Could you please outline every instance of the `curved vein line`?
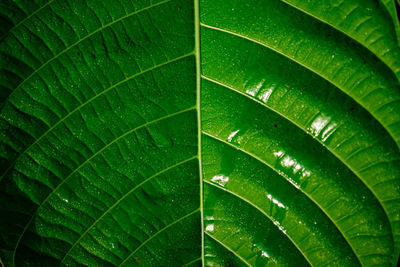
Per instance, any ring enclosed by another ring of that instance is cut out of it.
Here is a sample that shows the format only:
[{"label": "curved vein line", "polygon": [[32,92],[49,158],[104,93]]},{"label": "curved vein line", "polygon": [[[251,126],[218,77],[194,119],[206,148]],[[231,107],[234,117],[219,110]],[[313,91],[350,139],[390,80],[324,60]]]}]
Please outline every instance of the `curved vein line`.
[{"label": "curved vein line", "polygon": [[73,114],[100,96],[106,93],[116,87],[128,81],[146,73],[166,65],[187,57],[193,55],[193,52],[190,53],[173,59],[172,59],[142,71],[124,79],[104,90],[91,98],[77,107],[61,119],[51,127],[38,138],[30,145],[15,158],[13,162],[11,162],[9,167],[8,167],[0,178],[0,182],[4,178],[7,173],[12,169],[19,158],[23,155],[31,148],[36,144],[44,137],[51,132],[60,124]]},{"label": "curved vein line", "polygon": [[[204,131],[202,131],[202,133],[208,136],[229,146],[246,154],[260,162],[268,167],[274,171],[280,176],[284,178],[285,180],[289,181],[289,178],[284,174],[280,172],[274,167],[260,158],[250,152],[244,150],[244,149],[237,147],[230,143],[220,138],[208,133]],[[309,199],[324,213],[335,226],[341,234],[344,239],[349,246],[352,252],[353,253],[360,264],[360,266],[362,266],[361,261],[358,256],[354,248],[349,241],[342,230],[338,226],[336,221],[327,213],[323,207],[308,194],[306,192],[299,188],[298,190],[299,190]]]},{"label": "curved vein line", "polygon": [[[268,214],[261,208],[256,205],[249,200],[232,191],[225,188],[223,188],[207,180],[204,180],[204,182],[215,187],[228,193],[245,202],[260,212],[265,216],[272,222],[275,227],[279,229],[278,225],[276,223],[280,222],[276,220],[273,217]],[[303,256],[310,265],[312,267],[312,263],[304,253],[298,246],[294,240],[288,235],[284,234],[291,242]],[[206,230],[205,233],[207,233]]]},{"label": "curved vein line", "polygon": [[183,265],[183,267],[185,267],[189,266],[194,263],[200,260],[202,260],[202,257],[198,257],[200,258],[197,258]]},{"label": "curved vein line", "polygon": [[159,121],[176,116],[195,109],[195,106],[187,109],[161,117],[159,118],[143,124],[128,131],[118,137],[106,145],[95,153],[71,172],[42,202],[40,205],[32,215],[31,218],[25,227],[18,240],[15,248],[13,254],[13,264],[15,267],[15,257],[18,246],[29,226],[32,223],[33,219],[39,210],[60,187],[66,182],[81,168],[85,165],[91,160],[98,155],[103,152],[103,151],[114,143],[128,135],[140,129],[148,126]]},{"label": "curved vein line", "polygon": [[130,13],[101,27],[82,38],[77,41],[60,52],[54,56],[44,63],[26,78],[8,95],[7,99],[4,100],[4,103],[9,99],[14,92],[18,89],[27,81],[33,76],[46,66],[63,54],[65,53],[80,43],[89,38],[95,34],[109,27],[114,24],[123,20],[129,17],[137,14],[141,12],[152,8],[163,4],[172,1],[170,0],[165,0],[160,2]]},{"label": "curved vein line", "polygon": [[[206,76],[202,75],[202,78],[216,84],[233,91],[263,106],[290,122],[317,141],[324,147],[336,158],[346,166],[368,189],[375,197],[380,206],[386,215],[391,228],[392,226],[389,214],[391,213],[386,209],[386,205],[383,205],[384,200],[379,197],[373,189],[373,186],[377,186],[375,185],[371,186],[362,178],[361,174],[357,171],[344,159],[338,154],[318,138],[316,138],[309,132],[300,125],[293,120],[273,108],[262,102],[234,88],[219,81],[213,79]],[[386,182],[385,180],[381,183]]]},{"label": "curved vein line", "polygon": [[102,218],[112,210],[123,200],[138,189],[148,182],[160,175],[172,169],[192,160],[199,157],[196,155],[191,157],[172,165],[154,174],[143,181],[137,185],[129,191],[119,199],[102,214],[93,224],[89,226],[85,232],[80,235],[80,236],[74,243],[61,260],[59,265],[62,265],[61,264],[67,256],[79,242]]},{"label": "curved vein line", "polygon": [[354,40],[359,44],[365,48],[380,59],[393,73],[397,78],[400,82],[400,76],[398,77],[399,68],[397,68],[397,71],[393,69],[392,68],[391,64],[386,61],[388,60],[383,59],[382,55],[381,54],[377,55],[371,48],[362,42],[359,38],[348,33],[338,27],[318,16],[311,13],[300,7],[299,7],[292,3],[287,0],[280,0],[283,2],[289,6],[290,6],[307,15],[333,28],[339,32],[349,37],[353,40]]},{"label": "curved vein line", "polygon": [[[206,231],[203,232],[210,238],[219,244],[230,252],[238,258],[248,266],[253,266],[249,263],[243,258],[232,249],[229,247],[224,243]],[[207,181],[205,180],[204,180],[205,182]]]},{"label": "curved vein line", "polygon": [[389,128],[381,122],[382,121],[364,105],[360,102],[354,97],[352,96],[341,86],[323,74],[299,61],[293,57],[285,54],[277,49],[267,44],[262,42],[240,34],[224,29],[209,25],[202,23],[200,23],[201,26],[217,31],[223,32],[249,41],[265,47],[281,55],[299,65],[305,68],[314,73],[334,86],[347,95],[367,111],[389,134],[396,143],[400,151],[400,145],[399,141],[400,137],[395,137],[393,132],[389,130]]},{"label": "curved vein line", "polygon": [[177,223],[194,214],[200,211],[200,208],[197,208],[197,209],[178,219],[166,226],[150,237],[146,240],[140,245],[119,264],[118,267],[123,265],[124,264],[141,248],[158,235],[164,231],[171,227]]},{"label": "curved vein line", "polygon": [[37,9],[29,15],[12,27],[4,34],[0,37],[0,40],[2,40],[12,31],[16,28],[23,24],[24,23],[32,17],[43,9],[47,6],[51,4],[54,0],[51,0],[39,8]]},{"label": "curved vein line", "polygon": [[[398,5],[400,1],[399,0],[389,0],[385,2],[384,2],[381,0],[379,0],[383,5],[392,21],[395,31],[398,43],[399,45],[400,43],[400,18],[397,16],[399,15],[397,11],[398,11],[397,6]],[[392,5],[393,12],[391,12],[390,8],[387,4],[391,2],[389,1],[392,1],[393,4]]]}]

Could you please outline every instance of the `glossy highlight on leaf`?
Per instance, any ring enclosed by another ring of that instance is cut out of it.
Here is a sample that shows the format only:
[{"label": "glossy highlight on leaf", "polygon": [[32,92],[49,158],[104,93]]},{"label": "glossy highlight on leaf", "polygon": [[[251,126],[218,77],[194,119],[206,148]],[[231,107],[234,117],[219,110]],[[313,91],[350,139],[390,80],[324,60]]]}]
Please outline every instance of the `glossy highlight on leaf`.
[{"label": "glossy highlight on leaf", "polygon": [[396,266],[400,250],[400,49],[399,3],[394,0],[309,0],[106,0],[4,0],[0,4],[0,261],[4,266],[382,266]]}]

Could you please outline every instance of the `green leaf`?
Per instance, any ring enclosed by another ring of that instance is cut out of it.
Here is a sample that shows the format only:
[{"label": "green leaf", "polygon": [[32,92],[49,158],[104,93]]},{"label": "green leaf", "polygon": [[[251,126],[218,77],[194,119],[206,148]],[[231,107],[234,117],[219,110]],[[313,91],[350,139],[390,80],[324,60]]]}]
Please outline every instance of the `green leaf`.
[{"label": "green leaf", "polygon": [[6,266],[273,266],[395,266],[400,252],[400,30],[395,0],[310,1],[290,0],[107,0],[5,0],[0,3],[0,110],[0,262]]}]

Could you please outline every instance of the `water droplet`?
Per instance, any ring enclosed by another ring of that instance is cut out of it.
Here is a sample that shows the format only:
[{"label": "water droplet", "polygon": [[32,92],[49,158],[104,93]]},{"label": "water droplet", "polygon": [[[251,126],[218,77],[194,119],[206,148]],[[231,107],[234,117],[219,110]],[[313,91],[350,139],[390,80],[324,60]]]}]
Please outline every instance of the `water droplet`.
[{"label": "water droplet", "polygon": [[213,232],[214,230],[214,224],[212,223],[213,224],[209,224],[207,225],[205,230],[209,232]]},{"label": "water droplet", "polygon": [[282,151],[278,151],[273,153],[275,157],[276,156],[278,158],[282,157],[285,153]]},{"label": "water droplet", "polygon": [[281,160],[281,164],[283,167],[290,168],[298,162],[294,161],[296,160],[294,159],[287,155],[288,156],[286,156]]},{"label": "water droplet", "polygon": [[334,133],[337,128],[337,124],[334,122],[333,122],[329,124],[323,132],[321,136],[321,140],[324,142]]},{"label": "water droplet", "polygon": [[274,198],[273,198],[271,194],[268,194],[267,197],[269,199],[276,205],[280,208],[287,208],[282,204],[284,203],[282,203],[278,200]]},{"label": "water droplet", "polygon": [[262,251],[261,256],[267,258],[269,258],[269,254],[265,251]]},{"label": "water droplet", "polygon": [[308,129],[308,131],[316,137],[318,137],[321,131],[327,126],[331,119],[330,117],[323,114],[321,114],[321,115],[314,119],[311,125]]},{"label": "water droplet", "polygon": [[257,81],[255,80],[248,80],[245,84],[246,89],[246,93],[254,97],[258,94],[259,91],[262,87],[265,81],[265,79],[262,79]]},{"label": "water droplet", "polygon": [[281,171],[289,176],[288,181],[293,184],[296,188],[299,188],[299,181],[296,181],[292,179],[295,178],[300,178],[300,180],[310,176],[311,172],[294,158],[287,154],[282,158],[283,153],[278,152],[275,152],[274,155],[281,158],[281,159],[279,163],[284,169],[279,170]]},{"label": "water droplet", "polygon": [[233,131],[228,137],[228,141],[231,142],[232,142],[233,139],[240,130],[240,129]]},{"label": "water droplet", "polygon": [[212,178],[211,181],[218,184],[223,187],[224,187],[229,180],[229,177],[222,174],[221,175],[217,175]]},{"label": "water droplet", "polygon": [[258,99],[265,103],[267,103],[275,88],[275,85],[271,86],[271,87],[261,90],[257,96]]}]

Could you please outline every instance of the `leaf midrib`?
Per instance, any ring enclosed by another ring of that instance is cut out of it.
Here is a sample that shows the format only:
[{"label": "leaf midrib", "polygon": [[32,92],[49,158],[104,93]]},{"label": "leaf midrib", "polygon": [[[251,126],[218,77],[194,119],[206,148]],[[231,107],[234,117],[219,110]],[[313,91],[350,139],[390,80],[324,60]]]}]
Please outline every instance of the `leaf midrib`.
[{"label": "leaf midrib", "polygon": [[[204,229],[203,206],[203,182],[207,182],[205,180],[203,181],[202,167],[201,154],[201,137],[202,133],[201,124],[201,108],[200,110],[201,103],[200,99],[201,83],[202,76],[201,73],[200,50],[200,26],[208,27],[207,25],[200,23],[200,15],[199,0],[195,0],[195,49],[194,54],[196,58],[196,76],[197,80],[196,87],[197,97],[196,106],[198,122],[198,153],[197,157],[199,161],[200,185],[200,207],[201,217],[202,249],[201,256],[203,267],[204,265]],[[284,54],[269,47],[269,48],[282,55],[292,60],[306,68],[309,69],[307,66],[305,66],[293,59]],[[63,121],[59,121],[43,135],[39,139],[40,139]],[[35,142],[19,155],[18,158],[27,151],[35,144],[40,140],[37,139]],[[50,4],[54,0],[50,0],[50,1],[40,8],[34,12],[38,13],[41,9]],[[179,221],[189,216],[193,213],[198,212],[199,208],[191,213],[182,217]],[[151,6],[156,6],[170,1],[172,0],[167,0],[160,2]],[[17,88],[22,86],[23,83],[31,77],[35,73],[33,73],[18,86]],[[5,176],[8,171],[8,168],[2,177],[0,177],[0,181]],[[298,125],[289,119],[288,120],[300,128],[302,128]],[[71,115],[71,113],[62,119],[63,120]],[[24,20],[19,23],[20,24],[29,18],[25,18]],[[122,19],[121,17],[120,19],[111,23],[112,24]],[[333,84],[337,87],[340,88],[340,87],[330,81]],[[192,53],[184,56],[193,55],[193,51]],[[149,9],[150,7],[145,8],[141,10]],[[34,14],[33,12],[29,17],[33,16]],[[265,44],[260,43],[261,45],[266,46]],[[391,133],[388,131],[391,136],[393,137]],[[42,65],[38,70],[44,66]],[[10,95],[14,93],[15,89]],[[375,192],[371,190],[372,194]],[[318,72],[317,74],[322,77]],[[95,35],[95,32],[91,33]],[[74,45],[78,45],[75,42]],[[121,265],[127,260],[126,259]],[[106,26],[111,26],[107,24]],[[311,71],[316,72],[311,69]],[[268,105],[267,107],[271,109]],[[287,119],[284,115],[283,117]],[[384,125],[385,130],[387,130]],[[326,147],[323,143],[322,145]],[[165,230],[163,228],[161,231]],[[299,250],[301,253],[303,251]],[[356,255],[358,259],[358,255],[356,254]],[[84,37],[88,38],[89,36]],[[251,41],[258,42],[253,40]],[[44,63],[48,64],[49,62]],[[197,261],[198,259],[193,260]],[[68,50],[72,48],[70,47]],[[276,112],[278,111],[272,110]],[[133,255],[134,251],[131,255]],[[322,78],[326,79],[325,77]],[[75,112],[76,110],[72,111]]]},{"label": "leaf midrib", "polygon": [[[200,38],[199,33],[199,27],[203,27],[208,28],[215,30],[220,31],[245,39],[263,46],[287,58],[297,64],[311,71],[327,81],[347,94],[344,90],[335,83],[326,77],[292,57],[281,52],[268,45],[243,35],[224,29],[212,26],[201,22],[197,17],[197,12],[196,14],[195,22],[196,32],[196,45]],[[199,124],[199,159],[200,169],[201,191],[201,205],[203,205],[203,183],[208,181],[203,179],[202,173],[201,162],[201,135],[204,134],[216,139],[220,141],[226,143],[220,139],[201,130],[201,115],[198,116]],[[342,231],[320,205],[309,196],[303,192],[309,199],[319,207],[323,212],[334,224],[348,244],[360,265],[362,265],[361,260],[352,245]],[[198,102],[200,102],[200,90],[201,80],[203,76],[200,69],[201,65],[199,64],[197,65],[198,81],[198,86],[197,90],[198,94]],[[204,227],[203,208],[201,208],[202,216],[202,247],[203,267],[204,267],[204,234],[205,232]],[[289,239],[308,262],[312,265],[309,260],[303,252],[292,239],[288,236]],[[255,158],[264,164],[265,164],[281,175],[277,170],[265,162],[254,155],[243,151],[245,153]],[[277,113],[294,124],[298,127],[302,128],[290,120],[282,114]],[[196,53],[196,57],[199,61],[200,57],[200,53],[197,54],[197,50],[195,49]],[[260,209],[256,207],[259,210],[271,220],[273,220]],[[383,126],[388,133],[393,137],[392,135],[385,126]],[[198,111],[200,114],[200,105],[198,105]],[[235,195],[235,192],[227,191]],[[358,104],[362,106],[357,100],[355,100]],[[253,207],[254,203],[249,202]],[[198,4],[199,0],[194,1]],[[196,4],[195,8],[199,8]],[[233,146],[236,150],[238,148]],[[255,99],[251,99],[257,102]],[[268,108],[272,110],[269,106]],[[353,173],[355,172],[351,169]],[[232,145],[228,143],[228,145]]]},{"label": "leaf midrib", "polygon": [[200,0],[194,0],[194,16],[195,20],[194,24],[195,40],[195,46],[196,68],[196,97],[197,119],[198,149],[199,173],[199,189],[200,197],[201,231],[201,252],[202,266],[204,267],[205,263],[204,252],[204,210],[203,206],[204,202],[203,197],[203,182],[201,146],[202,146],[202,138],[201,117],[201,60],[200,56],[201,51],[200,42]]}]

